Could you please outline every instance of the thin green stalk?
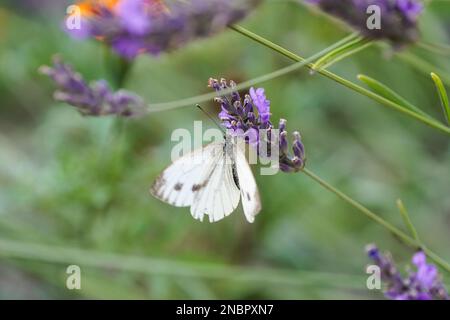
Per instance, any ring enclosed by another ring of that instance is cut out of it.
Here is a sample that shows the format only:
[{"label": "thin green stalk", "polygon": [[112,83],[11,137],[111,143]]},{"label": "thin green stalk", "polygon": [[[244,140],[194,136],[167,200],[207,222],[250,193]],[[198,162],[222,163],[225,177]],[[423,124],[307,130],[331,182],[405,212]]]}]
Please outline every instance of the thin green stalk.
[{"label": "thin green stalk", "polygon": [[420,249],[424,251],[434,262],[450,273],[450,264],[435,253],[422,244],[415,239],[409,236],[399,229],[361,204],[334,187],[312,172],[305,168],[304,168],[302,172],[313,180],[321,185],[322,187],[338,196],[340,198],[352,206],[372,220],[376,222],[392,233],[406,244],[416,249]]},{"label": "thin green stalk", "polygon": [[[272,72],[240,83],[234,88],[223,90],[221,94],[230,94],[235,90],[243,90],[255,85],[277,78],[300,69],[315,61],[325,55],[348,42],[356,39],[358,34],[354,33],[324,49],[308,58],[303,61],[295,63],[291,65]],[[197,104],[209,101],[217,97],[217,93],[213,92],[212,93],[204,94],[184,99],[168,102],[148,104],[148,112],[150,113],[164,111],[189,106],[194,106]]]},{"label": "thin green stalk", "polygon": [[105,46],[103,49],[104,55],[103,54],[104,60],[104,66],[105,70],[109,77],[114,88],[117,90],[123,87],[132,68],[134,60],[128,60],[112,52],[110,48]]},{"label": "thin green stalk", "polygon": [[[419,71],[423,72],[427,74],[432,70],[436,69],[434,66],[421,58],[409,52],[406,52],[395,55],[399,57],[410,65],[414,67]],[[419,47],[442,54],[450,54],[450,46],[443,44],[438,44],[422,42],[418,42],[416,45]],[[340,24],[345,25],[341,20],[337,19],[331,15],[326,13],[319,9],[313,8],[307,8],[310,10],[327,17],[332,20],[336,23]],[[447,2],[450,0],[424,0],[425,5],[429,5],[433,1],[438,1]],[[450,77],[445,76],[443,80],[445,84],[450,86]],[[306,6],[308,5],[304,2],[299,2]]]},{"label": "thin green stalk", "polygon": [[[378,102],[384,106],[395,110],[426,124],[431,127],[450,134],[450,128],[440,123],[406,108],[375,93],[360,86],[325,69],[320,69],[318,73],[358,93]],[[290,51],[256,34],[238,25],[232,25],[230,28],[243,35],[277,52],[295,61],[301,62],[305,61],[305,59]],[[311,69],[313,68],[313,64],[310,63],[306,66]]]},{"label": "thin green stalk", "polygon": [[411,235],[413,236],[417,243],[421,243],[418,233],[411,220],[408,212],[403,203],[399,198],[396,203],[404,223],[410,232]]}]

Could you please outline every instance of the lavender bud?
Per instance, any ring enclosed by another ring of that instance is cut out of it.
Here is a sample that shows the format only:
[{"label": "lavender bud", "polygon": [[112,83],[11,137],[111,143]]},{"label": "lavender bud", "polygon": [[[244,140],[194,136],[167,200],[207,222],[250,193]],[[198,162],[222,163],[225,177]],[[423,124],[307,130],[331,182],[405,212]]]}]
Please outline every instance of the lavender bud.
[{"label": "lavender bud", "polygon": [[294,137],[293,150],[294,155],[300,159],[303,159],[304,157],[304,147],[301,141],[301,137],[298,131],[295,131],[293,134]]},{"label": "lavender bud", "polygon": [[279,127],[280,133],[286,131],[286,126],[287,120],[283,119],[280,119],[279,123]]},{"label": "lavender bud", "polygon": [[288,148],[287,133],[286,131],[282,131],[280,134],[280,153],[283,154],[287,154],[288,152]]},{"label": "lavender bud", "polygon": [[211,78],[208,81],[208,87],[210,87],[217,91],[220,91],[221,89],[220,85],[217,79]]},{"label": "lavender bud", "polygon": [[257,125],[256,120],[255,114],[253,112],[249,112],[247,115],[247,120],[249,124],[253,126],[253,125]]},{"label": "lavender bud", "polygon": [[239,101],[235,101],[233,105],[235,111],[239,116],[243,118],[245,116],[243,106],[242,108],[242,103]]}]

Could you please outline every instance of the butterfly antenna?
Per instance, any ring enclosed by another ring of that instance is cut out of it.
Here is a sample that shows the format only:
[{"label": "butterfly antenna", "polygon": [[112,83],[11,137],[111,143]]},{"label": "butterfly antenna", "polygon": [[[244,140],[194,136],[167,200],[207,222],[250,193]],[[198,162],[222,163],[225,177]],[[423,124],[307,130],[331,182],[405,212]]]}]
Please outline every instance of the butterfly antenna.
[{"label": "butterfly antenna", "polygon": [[200,109],[203,113],[205,113],[208,118],[223,132],[225,133],[225,132],[223,128],[211,114],[206,111],[198,104],[195,106]]}]

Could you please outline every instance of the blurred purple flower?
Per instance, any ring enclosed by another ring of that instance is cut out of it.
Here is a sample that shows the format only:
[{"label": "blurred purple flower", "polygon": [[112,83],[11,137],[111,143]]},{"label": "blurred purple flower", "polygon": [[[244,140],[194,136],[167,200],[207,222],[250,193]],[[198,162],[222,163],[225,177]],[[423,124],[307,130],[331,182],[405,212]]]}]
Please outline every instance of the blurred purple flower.
[{"label": "blurred purple flower", "polygon": [[416,0],[397,0],[397,7],[406,17],[412,21],[415,21],[419,16],[422,12],[424,7],[423,4]]},{"label": "blurred purple flower", "polygon": [[179,1],[147,0],[88,0],[78,3],[82,13],[82,27],[83,31],[75,29],[66,31],[77,39],[82,35],[97,39],[108,44],[119,54],[131,60],[140,54],[146,53],[154,55],[175,50],[198,38],[208,37],[225,29],[227,25],[234,23],[245,17],[253,7],[258,4],[261,0],[201,0]]},{"label": "blurred purple flower", "polygon": [[126,117],[139,115],[145,113],[145,103],[139,96],[125,90],[120,90],[113,92],[105,80],[96,81],[88,85],[81,75],[77,73],[68,65],[62,62],[60,58],[56,57],[53,60],[53,67],[42,66],[39,71],[48,76],[54,81],[58,88],[54,95],[55,100],[67,103],[77,108],[81,114],[90,116],[113,115],[124,116]]},{"label": "blurred purple flower", "polygon": [[[263,88],[250,88],[249,93],[244,95],[243,100],[239,93],[235,90],[236,84],[232,81],[228,82],[224,79],[218,80],[210,78],[209,83],[209,87],[213,88],[219,95],[215,100],[221,105],[221,111],[218,116],[221,121],[223,126],[236,134],[242,134],[248,144],[259,150],[258,145],[263,142],[268,144],[268,156],[273,148],[279,148],[279,160],[280,170],[284,172],[297,172],[303,169],[305,165],[305,153],[303,144],[299,133],[294,131],[293,136],[294,139],[292,149],[294,155],[289,155],[286,126],[286,120],[281,119],[279,123],[279,138],[273,141],[271,132],[274,128],[270,120],[270,101],[267,99]],[[225,94],[221,91],[230,90],[233,92]],[[267,133],[267,137],[262,136],[262,132]]]},{"label": "blurred purple flower", "polygon": [[151,22],[146,12],[146,3],[141,0],[121,0],[117,5],[117,16],[121,19],[122,25],[129,33],[137,35],[144,35],[149,30]]},{"label": "blurred purple flower", "polygon": [[374,245],[368,245],[366,249],[369,257],[376,265],[380,267],[382,280],[387,283],[387,289],[385,292],[385,296],[390,299],[399,300],[449,300],[449,296],[439,276],[437,268],[431,264],[427,264],[426,255],[421,251],[416,253],[412,258],[412,262],[416,267],[417,271],[410,271],[407,277],[403,277],[396,267],[389,253],[384,254],[380,253],[379,249]]},{"label": "blurred purple flower", "polygon": [[[343,20],[358,30],[365,36],[376,39],[389,39],[394,45],[399,45],[416,41],[419,36],[417,25],[418,16],[423,12],[423,5],[421,1],[417,0],[316,0],[305,0],[305,2],[316,5],[322,10]],[[381,11],[381,29],[374,29],[372,30],[367,27],[367,21],[369,17],[367,10],[370,5],[378,5]]]}]

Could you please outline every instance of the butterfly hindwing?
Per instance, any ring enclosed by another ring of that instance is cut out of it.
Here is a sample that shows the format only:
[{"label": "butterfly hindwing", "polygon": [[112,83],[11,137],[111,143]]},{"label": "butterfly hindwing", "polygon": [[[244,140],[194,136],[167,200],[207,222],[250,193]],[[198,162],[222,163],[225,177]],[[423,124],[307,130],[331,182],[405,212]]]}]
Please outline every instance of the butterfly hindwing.
[{"label": "butterfly hindwing", "polygon": [[194,218],[201,220],[205,214],[209,216],[209,222],[216,222],[231,214],[237,207],[239,203],[239,190],[235,183],[233,175],[233,168],[234,162],[230,154],[225,151],[225,145],[222,143],[222,156],[215,160],[215,166],[212,171],[206,172],[202,180],[203,180],[202,188],[195,195],[193,203],[191,207],[191,213]]},{"label": "butterfly hindwing", "polygon": [[246,159],[243,151],[238,147],[237,147],[235,160],[235,164],[238,178],[240,191],[242,202],[243,210],[245,215],[248,222],[253,223],[256,215],[260,212],[261,206],[260,197],[256,182],[249,164]]}]

